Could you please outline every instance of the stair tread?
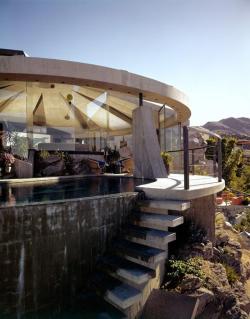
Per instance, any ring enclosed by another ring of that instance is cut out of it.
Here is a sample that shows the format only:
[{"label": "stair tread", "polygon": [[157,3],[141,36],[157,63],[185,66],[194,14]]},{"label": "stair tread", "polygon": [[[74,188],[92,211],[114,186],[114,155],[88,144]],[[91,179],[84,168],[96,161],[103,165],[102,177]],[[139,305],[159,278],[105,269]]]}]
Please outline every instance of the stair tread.
[{"label": "stair tread", "polygon": [[92,279],[92,284],[95,289],[104,296],[105,299],[109,301],[123,309],[125,309],[135,303],[141,296],[141,291],[117,279],[102,272],[96,272]]},{"label": "stair tread", "polygon": [[147,267],[140,265],[117,256],[103,256],[105,257],[101,258],[100,263],[104,268],[108,266],[108,270],[115,272],[119,275],[123,272],[124,272],[133,277],[136,278],[148,276],[152,278],[155,277],[155,271]]},{"label": "stair tread", "polygon": [[165,215],[159,214],[141,213],[137,213],[136,216],[137,219],[143,219],[147,220],[149,219],[157,221],[157,220],[162,221],[174,221],[178,219],[182,219],[183,218],[182,216],[172,215]]},{"label": "stair tread", "polygon": [[175,200],[158,200],[160,201],[152,200],[143,200],[145,201],[140,201],[139,204],[141,208],[150,209],[150,208],[155,210],[159,209],[160,210],[173,210],[182,211],[187,209],[190,208],[190,203],[189,201]]},{"label": "stair tread", "polygon": [[165,231],[163,230],[159,230],[151,228],[146,227],[142,227],[134,225],[130,225],[126,230],[126,234],[132,235],[137,237],[145,239],[148,237],[155,238],[159,238],[163,239],[175,234],[174,232]]},{"label": "stair tread", "polygon": [[164,214],[148,213],[144,213],[140,212],[138,213],[134,213],[131,217],[131,222],[132,224],[137,225],[144,227],[152,228],[160,230],[167,230],[168,227],[176,227],[182,224],[183,224],[184,220],[183,216],[169,215]]},{"label": "stair tread", "polygon": [[164,254],[165,256],[165,251],[160,249],[147,246],[140,244],[134,243],[127,240],[119,240],[121,241],[117,241],[114,245],[114,247],[124,253],[128,253],[133,255],[143,260],[147,260],[152,257],[155,257],[160,256]]}]

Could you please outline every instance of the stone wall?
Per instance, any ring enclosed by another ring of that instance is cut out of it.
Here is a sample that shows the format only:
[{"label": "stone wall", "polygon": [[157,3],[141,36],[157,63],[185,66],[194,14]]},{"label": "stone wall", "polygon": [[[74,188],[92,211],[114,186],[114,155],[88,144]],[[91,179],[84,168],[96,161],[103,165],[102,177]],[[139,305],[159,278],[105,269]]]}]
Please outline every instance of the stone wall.
[{"label": "stone wall", "polygon": [[103,254],[114,236],[118,234],[126,220],[135,203],[137,195],[136,193],[125,193],[113,195],[102,196],[52,203],[47,203],[0,208],[0,316],[9,313],[19,313],[35,310],[53,304],[60,305],[74,299],[77,294],[84,288],[98,256]]}]

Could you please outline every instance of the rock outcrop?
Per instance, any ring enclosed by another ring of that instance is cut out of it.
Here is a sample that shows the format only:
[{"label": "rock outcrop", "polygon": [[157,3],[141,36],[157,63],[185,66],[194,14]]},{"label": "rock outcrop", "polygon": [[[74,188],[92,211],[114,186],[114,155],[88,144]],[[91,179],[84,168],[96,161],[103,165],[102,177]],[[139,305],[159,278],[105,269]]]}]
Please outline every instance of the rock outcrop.
[{"label": "rock outcrop", "polygon": [[178,249],[176,256],[173,257],[179,260],[188,260],[188,258],[199,257],[200,269],[196,274],[192,274],[188,273],[183,276],[177,286],[173,287],[167,285],[167,289],[178,291],[179,293],[194,297],[199,297],[200,301],[196,318],[203,319],[247,319],[250,314],[250,294],[246,284],[249,283],[250,273],[250,257],[249,244],[248,240],[244,240],[234,229],[227,227],[224,216],[220,213],[216,219],[216,240],[214,245],[204,237],[199,241],[191,242],[185,241],[184,245]]}]

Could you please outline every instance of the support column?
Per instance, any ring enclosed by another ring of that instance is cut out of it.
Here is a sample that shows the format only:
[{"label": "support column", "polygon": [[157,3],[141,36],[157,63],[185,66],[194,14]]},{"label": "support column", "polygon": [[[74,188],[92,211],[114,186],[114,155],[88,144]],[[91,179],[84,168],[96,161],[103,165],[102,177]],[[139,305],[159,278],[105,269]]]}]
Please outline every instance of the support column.
[{"label": "support column", "polygon": [[215,202],[215,195],[213,194],[207,196],[191,200],[191,207],[183,213],[184,219],[186,220],[190,220],[196,225],[205,231],[208,239],[214,243],[215,239],[215,209],[216,211]]},{"label": "support column", "polygon": [[189,189],[189,143],[188,130],[187,126],[184,126],[183,129],[183,140],[184,158],[184,186],[185,190]]},{"label": "support column", "polygon": [[134,176],[138,178],[154,178],[167,177],[167,172],[160,154],[160,148],[157,136],[156,129],[154,122],[153,112],[151,108],[147,107],[143,107],[143,98],[141,93],[139,96],[139,107],[133,111],[133,154],[135,166]]},{"label": "support column", "polygon": [[26,125],[28,144],[28,149],[32,149],[33,147],[33,108],[31,104],[29,92],[28,88],[30,87],[28,85],[26,81]]},{"label": "support column", "polygon": [[3,138],[4,132],[3,125],[4,124],[0,123],[0,152],[3,151]]}]

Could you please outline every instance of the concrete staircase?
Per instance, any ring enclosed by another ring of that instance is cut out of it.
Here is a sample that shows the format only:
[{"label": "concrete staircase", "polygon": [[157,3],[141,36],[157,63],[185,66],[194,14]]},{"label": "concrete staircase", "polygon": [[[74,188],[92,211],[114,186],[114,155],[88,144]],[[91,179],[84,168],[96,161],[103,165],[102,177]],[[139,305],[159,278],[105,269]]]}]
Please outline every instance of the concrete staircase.
[{"label": "concrete staircase", "polygon": [[91,282],[92,287],[98,294],[103,296],[105,300],[123,312],[127,318],[137,318],[140,314],[145,303],[152,290],[159,287],[162,281],[164,274],[165,262],[168,257],[168,244],[176,239],[176,233],[168,231],[168,227],[174,228],[184,222],[183,217],[177,214],[171,215],[168,214],[169,210],[181,212],[189,208],[191,203],[182,201],[159,201],[145,200],[138,203],[138,209],[132,215],[130,221],[121,238],[113,243],[112,250],[105,256],[100,259],[97,266],[97,270]]}]

